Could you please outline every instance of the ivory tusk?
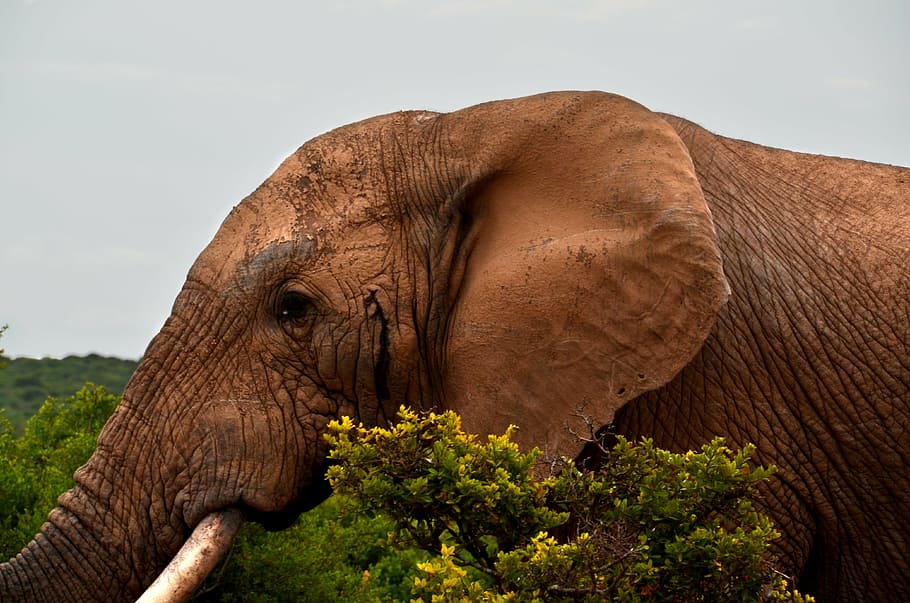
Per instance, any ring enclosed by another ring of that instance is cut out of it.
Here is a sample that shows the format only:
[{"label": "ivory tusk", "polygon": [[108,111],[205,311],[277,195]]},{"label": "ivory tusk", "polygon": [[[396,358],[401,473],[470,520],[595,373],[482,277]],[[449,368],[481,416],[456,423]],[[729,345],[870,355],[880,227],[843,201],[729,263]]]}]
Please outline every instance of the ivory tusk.
[{"label": "ivory tusk", "polygon": [[201,520],[187,540],[168,565],[137,601],[137,603],[178,603],[187,601],[228,550],[242,522],[242,513],[237,509],[232,508],[210,514]]}]

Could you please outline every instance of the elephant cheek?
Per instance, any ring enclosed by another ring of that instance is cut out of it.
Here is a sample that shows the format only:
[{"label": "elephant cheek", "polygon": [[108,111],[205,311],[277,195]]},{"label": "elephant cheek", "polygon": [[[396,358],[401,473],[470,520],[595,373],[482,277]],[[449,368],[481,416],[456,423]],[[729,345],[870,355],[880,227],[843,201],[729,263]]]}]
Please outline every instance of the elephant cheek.
[{"label": "elephant cheek", "polygon": [[[283,413],[282,408],[273,401],[245,400],[227,400],[209,403],[198,419],[194,440],[197,444],[191,454],[191,482],[184,505],[184,515],[187,525],[193,526],[210,512],[237,506],[255,515],[280,513],[294,504],[303,490],[314,481],[315,449],[317,438],[314,428],[307,437],[301,430],[301,425]],[[305,437],[310,438],[310,445],[304,444]]]}]

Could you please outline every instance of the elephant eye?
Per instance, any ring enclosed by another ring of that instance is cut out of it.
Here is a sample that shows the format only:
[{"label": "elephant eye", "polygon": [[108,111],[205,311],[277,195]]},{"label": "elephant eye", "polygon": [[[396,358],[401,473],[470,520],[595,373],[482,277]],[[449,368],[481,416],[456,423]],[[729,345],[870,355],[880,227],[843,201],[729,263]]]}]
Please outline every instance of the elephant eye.
[{"label": "elephant eye", "polygon": [[310,307],[310,302],[306,296],[298,292],[292,291],[288,291],[281,295],[277,309],[277,317],[280,322],[291,322],[301,320],[307,313]]}]

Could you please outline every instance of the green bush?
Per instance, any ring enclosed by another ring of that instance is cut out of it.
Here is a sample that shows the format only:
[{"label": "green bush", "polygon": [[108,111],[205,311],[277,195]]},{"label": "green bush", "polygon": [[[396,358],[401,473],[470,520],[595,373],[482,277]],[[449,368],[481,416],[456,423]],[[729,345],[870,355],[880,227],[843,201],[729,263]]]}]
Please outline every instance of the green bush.
[{"label": "green bush", "polygon": [[[657,449],[648,441],[635,445],[620,439],[601,471],[584,471],[563,462],[555,474],[542,480],[533,476],[540,452],[522,454],[507,434],[482,441],[463,433],[455,414],[419,416],[403,409],[395,428],[366,430],[345,420],[333,426],[333,458],[341,463],[329,471],[336,490],[343,493],[304,515],[287,531],[272,534],[253,524],[244,525],[229,554],[194,599],[198,601],[404,601],[413,596],[418,601],[576,601],[612,599],[622,601],[800,601],[763,560],[767,545],[776,535],[768,519],[755,512],[749,501],[756,484],[771,471],[749,466],[750,447],[734,454],[718,439],[699,452],[676,455]],[[59,494],[73,485],[72,473],[90,457],[102,427],[120,398],[89,383],[73,396],[48,399],[18,437],[0,412],[0,558],[13,557],[41,527]],[[570,535],[560,543],[547,533],[555,528]]]},{"label": "green bush", "polygon": [[[757,484],[771,474],[771,469],[750,467],[751,446],[735,454],[718,438],[697,453],[675,454],[656,448],[648,439],[636,445],[621,438],[597,471],[583,470],[566,461],[558,461],[559,471],[541,480],[533,476],[539,450],[524,455],[510,438],[512,431],[480,441],[463,432],[455,413],[419,415],[402,407],[397,425],[389,429],[355,427],[349,418],[332,424],[328,438],[333,448],[329,478],[336,492],[345,496],[353,507],[371,514],[386,513],[394,521],[399,544],[417,546],[435,555],[418,566],[424,575],[414,580],[412,593],[421,601],[722,601],[807,601],[796,592],[788,592],[784,578],[769,567],[764,555],[770,541],[778,536],[768,518],[755,511],[751,502]],[[557,527],[569,534],[566,542],[557,542],[547,531]]]},{"label": "green bush", "polygon": [[98,434],[119,401],[119,397],[89,383],[75,394],[64,399],[49,397],[34,416],[27,421],[23,435],[17,437],[10,422],[0,412],[0,502],[0,558],[7,559],[18,553],[37,533],[60,494],[74,485],[73,474],[78,467],[85,463],[95,449]]},{"label": "green bush", "polygon": [[136,361],[102,357],[94,354],[83,356],[68,356],[62,359],[48,358],[37,359],[20,357],[8,361],[0,357],[0,365],[6,363],[4,370],[0,370],[0,404],[4,409],[17,434],[22,434],[26,420],[36,413],[48,396],[64,397],[81,388],[86,381],[104,385],[109,392],[121,393],[137,365]]},{"label": "green bush", "polygon": [[419,550],[399,551],[388,545],[388,532],[393,526],[386,518],[342,513],[337,498],[332,497],[318,507],[302,515],[292,527],[282,532],[272,533],[255,524],[244,524],[229,555],[212,574],[192,600],[197,601],[231,603],[236,602],[267,603],[291,601],[305,603],[398,601],[407,600],[412,581],[418,575],[417,564],[428,557]]},{"label": "green bush", "polygon": [[[247,601],[251,602],[312,601],[373,601],[406,599],[413,577],[417,574],[416,563],[427,556],[418,551],[397,551],[387,545],[388,520],[340,514],[337,502],[330,498],[326,503],[301,517],[292,528],[280,533],[269,533],[254,523],[244,525],[227,558],[195,597],[199,601]],[[95,448],[98,434],[119,401],[119,397],[89,383],[74,395],[61,399],[49,397],[34,416],[28,419],[22,436],[17,436],[10,422],[0,414],[0,559],[7,559],[18,553],[37,533],[60,494],[74,485],[73,472],[88,460]]]}]

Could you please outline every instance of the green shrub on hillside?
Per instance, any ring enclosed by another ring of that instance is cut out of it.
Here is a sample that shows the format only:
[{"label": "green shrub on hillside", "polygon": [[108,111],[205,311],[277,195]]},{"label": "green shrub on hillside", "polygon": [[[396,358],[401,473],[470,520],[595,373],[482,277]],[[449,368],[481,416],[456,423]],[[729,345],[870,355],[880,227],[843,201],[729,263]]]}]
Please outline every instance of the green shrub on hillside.
[{"label": "green shrub on hillside", "polygon": [[282,532],[268,532],[256,524],[244,524],[228,557],[212,574],[192,600],[197,601],[227,603],[277,603],[293,601],[299,603],[348,603],[408,600],[411,582],[418,575],[417,564],[429,556],[417,550],[398,550],[388,545],[388,533],[393,527],[388,519],[360,514],[343,514],[336,497],[331,497],[318,507],[302,515],[292,527]]},{"label": "green shrub on hillside", "polygon": [[[228,556],[195,597],[195,601],[362,601],[476,601],[575,601],[611,599],[627,601],[800,601],[769,568],[761,555],[776,534],[767,519],[755,512],[748,499],[769,470],[749,466],[750,448],[735,454],[716,440],[698,453],[675,455],[655,448],[648,442],[633,445],[621,439],[601,472],[585,472],[565,462],[554,476],[539,481],[531,474],[540,453],[522,454],[510,439],[511,432],[482,442],[462,432],[455,414],[420,416],[402,409],[399,423],[392,429],[365,430],[345,420],[335,425],[333,457],[342,463],[329,471],[334,486],[348,496],[335,497],[303,516],[286,532],[270,533],[251,523],[243,527]],[[73,396],[47,399],[19,437],[0,412],[0,559],[14,556],[39,529],[60,493],[73,485],[72,474],[93,452],[98,434],[120,398],[89,383]],[[553,527],[570,534],[566,542],[558,542],[546,534]]]},{"label": "green shrub on hillside", "polygon": [[79,389],[87,382],[104,385],[109,392],[121,393],[137,365],[136,361],[111,358],[91,354],[86,356],[69,356],[63,359],[45,358],[40,359],[26,358],[16,358],[7,361],[7,365],[0,373],[0,408],[4,408],[7,416],[17,433],[21,434],[26,420],[37,412],[48,396],[64,397]]},{"label": "green shrub on hillside", "polygon": [[[241,530],[227,559],[209,579],[194,600],[205,601],[284,602],[381,601],[406,599],[418,562],[427,557],[419,551],[398,551],[386,545],[389,521],[360,515],[341,516],[336,500],[331,500],[301,517],[290,530],[271,534],[255,524],[246,524]],[[49,397],[34,416],[28,419],[23,435],[18,435],[0,411],[0,560],[12,558],[37,534],[61,493],[73,486],[73,472],[88,460],[95,448],[98,434],[120,399],[103,388],[88,383],[74,395],[61,399]]]},{"label": "green shrub on hillside", "polygon": [[[336,492],[348,497],[356,508],[371,513],[384,513],[393,518],[400,543],[418,546],[436,556],[418,566],[425,575],[413,581],[413,594],[421,601],[763,601],[806,601],[797,592],[788,592],[784,579],[770,568],[763,556],[770,541],[778,536],[769,519],[755,511],[750,500],[758,482],[768,477],[772,470],[750,467],[751,446],[735,454],[718,439],[704,446],[700,453],[673,454],[655,447],[648,440],[635,444],[620,438],[600,469],[588,472],[562,460],[554,476],[538,480],[531,475],[540,451],[523,454],[510,438],[512,430],[483,442],[463,432],[455,413],[419,415],[402,407],[397,425],[389,429],[355,427],[349,418],[332,424],[328,438],[333,447],[329,478]],[[546,532],[558,526],[569,534],[567,542],[559,543]]]},{"label": "green shrub on hillside", "polygon": [[119,397],[89,383],[75,394],[64,399],[49,397],[34,416],[27,421],[24,434],[17,437],[10,422],[0,412],[0,502],[0,558],[7,559],[18,553],[39,530],[60,494],[74,485],[73,474],[91,455],[95,448],[98,434],[119,401]]}]

